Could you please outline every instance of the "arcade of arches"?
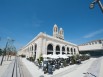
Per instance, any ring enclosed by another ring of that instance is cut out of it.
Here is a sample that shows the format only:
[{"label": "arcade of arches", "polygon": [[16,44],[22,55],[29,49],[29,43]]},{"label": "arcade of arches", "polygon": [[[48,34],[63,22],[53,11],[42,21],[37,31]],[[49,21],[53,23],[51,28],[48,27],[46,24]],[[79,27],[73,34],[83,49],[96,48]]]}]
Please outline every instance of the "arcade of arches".
[{"label": "arcade of arches", "polygon": [[[65,46],[60,47],[59,45],[56,46],[55,49],[52,44],[48,44],[48,46],[47,46],[47,54],[52,54],[55,53],[57,55],[61,53],[61,54],[76,54],[76,49],[74,48],[65,47]],[[54,50],[53,50],[54,49]],[[61,49],[61,50],[60,49]],[[55,51],[55,52],[54,52]],[[61,51],[61,52],[60,52]]]},{"label": "arcade of arches", "polygon": [[[55,55],[64,54],[76,54],[76,49],[75,48],[63,46],[57,45],[54,47],[53,44],[48,44],[47,47],[47,54],[57,54]],[[37,48],[37,44],[33,45],[35,46],[31,45],[32,46],[28,47],[28,51],[32,51],[32,55],[34,53],[35,58],[36,56]]]}]

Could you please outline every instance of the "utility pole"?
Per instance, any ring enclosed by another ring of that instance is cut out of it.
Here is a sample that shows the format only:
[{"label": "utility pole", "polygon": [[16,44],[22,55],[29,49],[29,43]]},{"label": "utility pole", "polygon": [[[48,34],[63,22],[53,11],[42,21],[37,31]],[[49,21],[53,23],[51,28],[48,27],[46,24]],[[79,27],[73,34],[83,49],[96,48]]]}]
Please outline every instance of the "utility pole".
[{"label": "utility pole", "polygon": [[94,0],[90,5],[90,9],[93,9],[96,3],[97,4],[98,4],[103,14],[103,6],[100,0]]}]

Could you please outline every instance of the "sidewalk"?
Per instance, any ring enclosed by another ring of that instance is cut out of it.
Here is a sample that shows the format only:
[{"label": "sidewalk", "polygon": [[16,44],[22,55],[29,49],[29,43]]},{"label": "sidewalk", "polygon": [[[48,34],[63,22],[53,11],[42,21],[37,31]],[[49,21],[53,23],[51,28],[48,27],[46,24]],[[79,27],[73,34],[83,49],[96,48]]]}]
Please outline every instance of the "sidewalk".
[{"label": "sidewalk", "polygon": [[[58,74],[51,76],[54,77],[83,77],[85,75],[82,73],[85,73],[91,64],[95,59],[91,58],[91,59],[84,61],[83,62],[83,63],[79,65],[75,65],[74,67],[70,68],[66,67],[69,68],[67,70],[63,70],[63,71],[58,73]],[[68,66],[71,67],[71,66],[72,65]],[[85,69],[85,67],[86,67],[86,68]]]},{"label": "sidewalk", "polygon": [[[1,66],[0,64],[0,77],[2,77],[10,64],[14,58],[14,56],[12,56],[11,59],[12,60],[6,61],[5,58],[3,62]],[[0,62],[1,64],[1,59],[2,57],[0,55]]]},{"label": "sidewalk", "polygon": [[19,62],[19,64],[21,69],[22,77],[32,77],[32,76],[25,65],[24,64],[21,59],[20,57]]},{"label": "sidewalk", "polygon": [[[42,75],[45,77],[74,77],[79,76],[77,77],[82,77],[85,75],[83,73],[87,72],[87,70],[94,60],[97,60],[94,58],[92,58],[88,60],[81,62],[83,63],[79,65],[73,64],[75,65],[66,66],[68,67],[60,68],[59,70],[55,70],[53,73],[53,75],[45,74],[44,73],[41,68],[40,70],[34,63],[29,61],[24,58],[22,58],[22,61],[25,65],[29,71],[32,75],[33,77],[37,76],[35,77],[40,77]],[[86,68],[85,69],[85,67],[86,67]]]},{"label": "sidewalk", "polygon": [[103,77],[103,57],[102,57],[100,69],[100,72],[99,77]]}]

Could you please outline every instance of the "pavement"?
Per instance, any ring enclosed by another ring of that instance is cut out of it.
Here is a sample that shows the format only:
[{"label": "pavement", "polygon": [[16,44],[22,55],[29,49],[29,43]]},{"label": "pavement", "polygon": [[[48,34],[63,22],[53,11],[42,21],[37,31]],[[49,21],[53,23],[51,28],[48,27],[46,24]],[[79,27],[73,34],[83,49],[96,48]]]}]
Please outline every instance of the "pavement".
[{"label": "pavement", "polygon": [[[85,75],[82,73],[85,73],[91,64],[95,59],[89,59],[91,60],[84,61],[82,64],[74,66],[75,67],[69,68],[68,69],[58,73],[58,74],[51,76],[52,77],[83,77]],[[86,68],[85,69],[85,67],[86,67]]]},{"label": "pavement", "polygon": [[21,70],[22,75],[21,73],[22,77],[32,77],[32,76],[25,65],[21,60],[21,58],[20,58],[18,63],[19,63]]},{"label": "pavement", "polygon": [[100,57],[98,58],[94,61],[93,61],[91,65],[88,69],[87,72],[84,77],[99,77],[100,70],[101,66],[100,68],[101,64],[101,62],[102,58]]},{"label": "pavement", "polygon": [[[25,59],[27,58],[20,58],[18,62],[18,67],[20,67],[20,73],[21,77],[38,77],[42,76],[47,77],[103,77],[103,57],[99,57],[101,58],[92,58],[88,60],[84,61],[82,61],[82,64],[78,65],[77,64],[71,65],[68,66],[63,68],[57,69],[54,71],[52,75],[48,74],[43,74],[45,73],[41,70],[43,69],[38,68],[34,63],[27,60]],[[12,62],[14,61],[14,57],[12,57],[11,60],[7,61],[5,59],[2,65],[1,67],[0,65],[0,77],[8,77],[6,76],[8,72],[8,76],[10,74],[9,71],[13,63]],[[1,56],[0,59],[1,61]]]},{"label": "pavement", "polygon": [[23,57],[22,61],[25,65],[29,71],[31,73],[32,77],[40,77],[41,75],[45,77],[78,77],[76,76],[80,77],[84,77],[85,76],[84,72],[85,74],[87,72],[89,67],[90,67],[94,60],[95,62],[96,58],[92,58],[88,60],[82,62],[82,64],[78,65],[77,64],[71,65],[63,68],[57,69],[59,70],[56,69],[53,73],[53,75],[48,74],[44,74],[44,73],[41,68],[40,70],[35,64],[34,66],[34,63],[29,61],[24,58]]},{"label": "pavement", "polygon": [[[3,61],[2,65],[0,65],[0,77],[11,77],[12,75],[13,68],[15,60],[15,57],[13,56],[12,55],[11,60],[8,60],[8,62],[6,57],[4,57],[4,61]],[[16,76],[18,73],[18,77],[33,77],[30,73],[27,68],[21,60],[20,58],[17,58],[17,62],[16,60],[17,64],[16,68],[17,66],[17,68],[14,69],[14,73],[13,77],[17,77]],[[0,56],[0,63],[1,63],[2,56]],[[15,72],[18,71],[20,72]],[[20,69],[19,70],[19,68],[20,68]],[[17,74],[16,75],[16,73],[17,73]]]},{"label": "pavement", "polygon": [[99,77],[103,77],[103,56],[102,58],[100,68],[100,70]]},{"label": "pavement", "polygon": [[[3,65],[0,65],[0,77],[2,77],[5,73],[5,72],[8,68],[10,64],[14,58],[14,56],[12,56],[10,61],[9,59],[7,62],[6,58],[7,59],[5,56],[2,64]],[[1,63],[2,56],[0,56],[0,63]]]}]

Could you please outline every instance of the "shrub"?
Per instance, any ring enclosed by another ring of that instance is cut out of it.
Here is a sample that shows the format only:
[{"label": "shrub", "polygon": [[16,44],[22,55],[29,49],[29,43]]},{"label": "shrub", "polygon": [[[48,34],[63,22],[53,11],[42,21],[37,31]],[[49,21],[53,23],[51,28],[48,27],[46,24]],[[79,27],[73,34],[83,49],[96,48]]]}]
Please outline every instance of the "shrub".
[{"label": "shrub", "polygon": [[67,66],[66,60],[64,60],[63,63],[64,67]]},{"label": "shrub", "polygon": [[22,54],[21,56],[22,58],[26,57],[26,56]]},{"label": "shrub", "polygon": [[31,61],[34,61],[34,58],[33,57],[29,57],[30,62]]},{"label": "shrub", "polygon": [[39,58],[40,62],[43,61],[43,57],[41,57]]},{"label": "shrub", "polygon": [[79,58],[83,61],[86,60],[90,58],[90,55],[88,54],[84,54]]},{"label": "shrub", "polygon": [[76,57],[74,56],[72,56],[70,60],[71,62],[71,64],[75,64],[76,62]]},{"label": "shrub", "polygon": [[25,58],[28,60],[29,60],[29,58]]}]

